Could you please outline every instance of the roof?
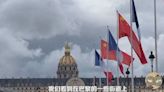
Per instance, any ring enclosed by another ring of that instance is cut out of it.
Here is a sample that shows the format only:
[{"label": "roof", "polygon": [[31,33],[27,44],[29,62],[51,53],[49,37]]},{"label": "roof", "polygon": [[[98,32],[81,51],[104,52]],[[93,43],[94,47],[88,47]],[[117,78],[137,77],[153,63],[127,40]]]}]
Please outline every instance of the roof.
[{"label": "roof", "polygon": [[[21,86],[25,87],[23,86],[27,87],[25,86],[30,87],[35,87],[39,86],[38,87],[42,86],[42,87],[46,86],[50,86],[54,85],[59,86],[63,85],[64,86],[68,80],[69,79],[65,79],[49,78],[22,78],[18,79],[0,79],[0,86],[3,87],[16,87]],[[96,85],[98,85],[99,81],[99,78],[80,78],[84,81],[85,85],[86,85],[90,86],[93,85],[94,80]],[[138,85],[143,86],[141,85],[145,86],[145,78],[143,77],[139,77],[141,78],[134,78],[135,87],[136,86],[140,86]],[[131,82],[131,79],[129,78],[120,78],[120,85],[127,85],[129,84],[130,86]],[[102,85],[106,85],[106,80],[105,78],[101,78],[102,82]],[[118,79],[114,78],[114,80],[113,80],[111,85],[116,85],[117,82],[115,81]]]}]

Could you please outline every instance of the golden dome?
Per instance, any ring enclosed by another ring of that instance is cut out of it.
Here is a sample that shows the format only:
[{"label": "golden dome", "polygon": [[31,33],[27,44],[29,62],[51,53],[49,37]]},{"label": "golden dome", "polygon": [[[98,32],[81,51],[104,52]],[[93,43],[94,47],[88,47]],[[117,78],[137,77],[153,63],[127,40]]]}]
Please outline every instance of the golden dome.
[{"label": "golden dome", "polygon": [[76,64],[75,59],[70,55],[68,56],[66,55],[62,57],[59,62],[59,65],[71,65]]},{"label": "golden dome", "polygon": [[70,54],[71,49],[69,45],[67,44],[69,43],[66,43],[65,48],[65,55],[60,59],[59,64],[60,65],[71,65],[76,64],[75,60]]},{"label": "golden dome", "polygon": [[68,43],[66,43],[65,46],[65,54],[60,60],[58,66],[57,74],[57,78],[67,78],[78,77],[78,70],[77,65],[74,58],[72,57],[70,51],[71,53],[71,49]]}]

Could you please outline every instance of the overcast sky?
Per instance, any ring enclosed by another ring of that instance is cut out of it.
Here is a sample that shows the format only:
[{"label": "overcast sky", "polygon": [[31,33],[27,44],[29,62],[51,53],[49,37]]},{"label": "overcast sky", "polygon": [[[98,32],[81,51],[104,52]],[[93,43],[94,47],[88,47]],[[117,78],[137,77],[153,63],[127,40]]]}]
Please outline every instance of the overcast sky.
[{"label": "overcast sky", "polygon": [[[70,42],[72,45],[72,55],[75,59],[78,65],[79,73],[80,71],[79,77],[85,77],[104,76],[98,68],[94,67],[94,50],[99,48],[100,39],[102,38],[105,39],[107,35],[107,31],[106,27],[108,24],[111,31],[116,39],[117,21],[116,9],[127,19],[129,23],[129,0],[0,0],[0,78],[25,77],[56,77],[56,73],[59,60],[64,54],[64,46],[65,42]],[[142,38],[142,45],[147,59],[149,63],[145,65],[141,65],[140,61],[138,59],[135,54],[134,73],[136,76],[140,76],[145,75],[150,71],[150,63],[148,57],[151,50],[154,51],[154,40],[153,1],[155,0],[135,0],[136,7],[139,21]],[[164,25],[164,0],[157,0],[157,22],[158,40],[159,70],[162,75],[164,72],[164,68],[162,68],[164,64],[164,51],[163,53],[164,45]],[[124,51],[130,54],[130,45],[126,37],[119,40],[119,47]],[[116,62],[110,62],[109,66],[116,76]],[[133,28],[135,29],[135,25]]]}]

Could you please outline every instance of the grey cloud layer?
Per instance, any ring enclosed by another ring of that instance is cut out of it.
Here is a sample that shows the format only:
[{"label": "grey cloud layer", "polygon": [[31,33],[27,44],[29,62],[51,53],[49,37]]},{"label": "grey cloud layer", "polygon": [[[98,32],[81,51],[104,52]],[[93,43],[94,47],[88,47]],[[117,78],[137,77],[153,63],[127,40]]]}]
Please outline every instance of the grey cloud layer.
[{"label": "grey cloud layer", "polygon": [[75,28],[79,26],[74,23],[74,22],[67,14],[64,10],[61,3],[57,0],[47,0],[43,1],[39,0],[13,0],[11,1],[9,0],[2,4],[2,9],[0,9],[1,16],[0,17],[1,22],[1,26],[10,30],[15,34],[22,37],[23,38],[29,39],[34,38],[41,38],[50,37],[59,34],[66,34],[64,33],[71,34],[77,34],[78,32],[79,31]]}]

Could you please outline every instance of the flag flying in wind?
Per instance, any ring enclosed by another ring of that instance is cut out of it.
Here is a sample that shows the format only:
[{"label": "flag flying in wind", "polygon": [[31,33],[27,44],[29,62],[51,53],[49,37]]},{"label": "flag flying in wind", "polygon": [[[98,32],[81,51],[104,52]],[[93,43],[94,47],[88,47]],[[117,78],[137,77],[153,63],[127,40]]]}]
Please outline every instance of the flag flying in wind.
[{"label": "flag flying in wind", "polygon": [[[116,53],[118,51],[114,50],[110,50],[109,52],[108,47],[108,42],[107,42],[103,40],[101,40],[101,56],[103,59],[116,60],[117,60]],[[121,63],[126,65],[130,66],[131,62],[131,56],[122,51],[120,51],[120,55],[119,55],[121,59],[122,57],[121,61],[122,59]]]},{"label": "flag flying in wind", "polygon": [[110,82],[111,84],[113,77],[113,76],[112,72],[105,72],[104,70],[104,73],[106,76],[108,80],[108,82]]},{"label": "flag flying in wind", "polygon": [[109,51],[115,50],[119,50],[119,49],[116,43],[114,38],[109,29],[108,30],[108,37],[109,35],[108,40],[108,46],[109,50],[108,48]]},{"label": "flag flying in wind", "polygon": [[[108,67],[109,69],[108,65],[107,67],[104,61],[102,59],[98,52],[95,50],[95,66],[100,66],[102,69],[109,82],[111,82],[113,77],[113,75],[111,71],[109,71]],[[108,74],[107,75],[107,73],[108,73]]]},{"label": "flag flying in wind", "polygon": [[132,0],[131,9],[132,7],[132,13],[131,11],[132,15],[131,13],[132,17],[131,15],[132,19],[132,22],[135,22],[137,29],[139,40],[140,42],[141,36],[140,31],[139,24],[136,11],[134,0]]},{"label": "flag flying in wind", "polygon": [[101,57],[104,59],[116,60],[116,58],[115,51],[108,51],[108,45],[107,41],[103,40],[101,40]]},{"label": "flag flying in wind", "polygon": [[102,61],[101,57],[100,56],[96,50],[95,51],[95,66],[100,66]]},{"label": "flag flying in wind", "polygon": [[108,34],[109,38],[108,36],[109,40],[108,38],[109,43],[108,41],[108,46],[109,50],[108,48],[109,51],[114,51],[112,50],[116,51],[115,56],[116,56],[119,67],[120,70],[123,75],[124,75],[123,66],[121,62],[119,61],[123,61],[120,59],[123,59],[119,56],[121,56],[121,52],[118,47],[114,39],[114,38],[109,29],[108,28],[109,32],[108,30]]},{"label": "flag flying in wind", "polygon": [[[147,62],[147,61],[142,48],[141,43],[137,38],[133,30],[131,31],[131,29],[128,23],[127,22],[123,17],[124,16],[120,16],[122,15],[118,13],[119,21],[119,38],[121,38],[127,36],[131,45],[132,45],[132,47],[139,58],[142,64],[146,64]],[[131,33],[132,31],[132,42],[131,39]]]}]

